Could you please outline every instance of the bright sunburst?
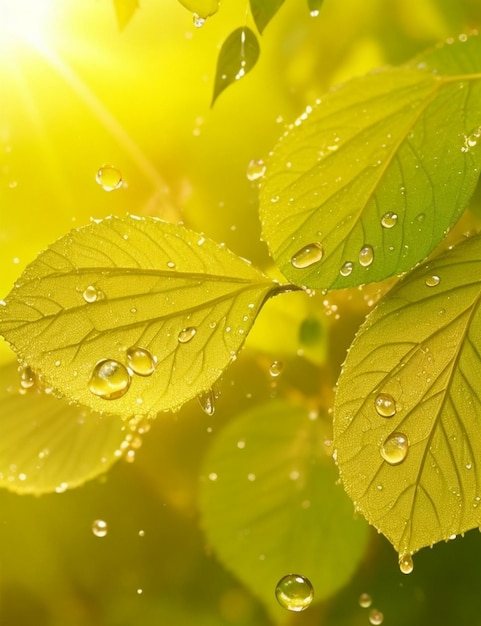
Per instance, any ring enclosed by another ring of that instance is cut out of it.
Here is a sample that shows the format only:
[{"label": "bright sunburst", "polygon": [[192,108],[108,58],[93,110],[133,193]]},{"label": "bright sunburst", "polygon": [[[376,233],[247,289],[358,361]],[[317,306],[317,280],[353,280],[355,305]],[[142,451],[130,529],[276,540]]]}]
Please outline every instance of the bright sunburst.
[{"label": "bright sunburst", "polygon": [[5,54],[20,43],[27,43],[35,45],[42,45],[46,38],[53,11],[54,0],[0,0],[0,51]]}]

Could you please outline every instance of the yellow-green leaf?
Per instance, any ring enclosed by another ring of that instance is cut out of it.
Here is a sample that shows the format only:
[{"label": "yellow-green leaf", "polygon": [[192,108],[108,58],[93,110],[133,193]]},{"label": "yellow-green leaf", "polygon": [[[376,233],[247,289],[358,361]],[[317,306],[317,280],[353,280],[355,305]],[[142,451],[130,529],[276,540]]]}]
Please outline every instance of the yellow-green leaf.
[{"label": "yellow-green leaf", "polygon": [[358,508],[373,525],[383,532],[401,554],[406,554],[481,525],[481,335],[481,237],[477,236],[412,272],[388,294],[363,325],[350,350],[338,383],[335,408],[334,431],[338,465],[344,486]]},{"label": "yellow-green leaf", "polygon": [[285,0],[250,0],[250,4],[251,12],[257,27],[258,31],[262,34],[265,28],[283,4]]},{"label": "yellow-green leaf", "polygon": [[342,288],[380,280],[406,271],[429,254],[463,212],[475,188],[481,165],[481,38],[473,35],[430,52],[406,66],[381,70],[353,80],[333,90],[302,115],[285,134],[267,161],[260,197],[260,212],[264,237],[279,268],[291,282],[313,288]]},{"label": "yellow-green leaf", "polygon": [[60,492],[79,485],[105,472],[123,453],[128,432],[123,421],[116,416],[103,416],[71,405],[39,389],[30,373],[21,379],[16,361],[0,367],[0,404],[2,408],[0,416],[0,487],[19,493],[39,494],[56,491]]},{"label": "yellow-green leaf", "polygon": [[209,541],[221,560],[266,606],[277,623],[287,619],[286,610],[280,608],[275,597],[276,584],[285,574],[296,573],[307,577],[312,583],[316,600],[320,601],[331,595],[347,582],[357,567],[365,551],[368,536],[367,525],[354,518],[352,505],[336,484],[336,472],[332,460],[326,453],[324,442],[331,425],[301,407],[278,401],[274,401],[237,416],[219,433],[205,459],[200,493],[204,527]]},{"label": "yellow-green leaf", "polygon": [[244,77],[255,65],[258,59],[260,51],[259,45],[256,36],[250,28],[246,27],[241,27],[232,32],[223,44],[218,57],[215,82],[212,103],[213,104],[221,93],[230,85]]},{"label": "yellow-green leaf", "polygon": [[114,0],[114,6],[117,19],[118,26],[121,31],[126,27],[139,7],[139,3],[138,0]]},{"label": "yellow-green leaf", "polygon": [[209,389],[236,356],[263,302],[279,287],[248,263],[223,247],[188,229],[153,218],[130,217],[121,219],[112,217],[72,231],[44,251],[24,272],[0,309],[0,330],[22,359],[61,394],[96,411],[118,414],[127,419],[136,416],[154,416],[159,411],[178,408],[188,400]]}]

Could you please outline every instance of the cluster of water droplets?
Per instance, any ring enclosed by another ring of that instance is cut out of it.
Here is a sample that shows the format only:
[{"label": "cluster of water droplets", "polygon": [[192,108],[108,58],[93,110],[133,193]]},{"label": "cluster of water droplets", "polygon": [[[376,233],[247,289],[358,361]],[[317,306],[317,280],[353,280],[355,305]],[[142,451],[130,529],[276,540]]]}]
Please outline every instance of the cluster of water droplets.
[{"label": "cluster of water droplets", "polygon": [[314,589],[308,578],[299,574],[291,574],[282,577],[277,584],[275,591],[276,598],[281,606],[286,609],[293,612],[300,612],[305,610],[311,605],[314,598]]},{"label": "cluster of water droplets", "polygon": [[373,599],[370,594],[366,593],[362,593],[359,598],[358,602],[360,607],[365,609],[371,608],[370,610],[368,615],[369,623],[375,626],[378,626],[382,624],[384,619],[384,614],[376,608],[372,608]]}]

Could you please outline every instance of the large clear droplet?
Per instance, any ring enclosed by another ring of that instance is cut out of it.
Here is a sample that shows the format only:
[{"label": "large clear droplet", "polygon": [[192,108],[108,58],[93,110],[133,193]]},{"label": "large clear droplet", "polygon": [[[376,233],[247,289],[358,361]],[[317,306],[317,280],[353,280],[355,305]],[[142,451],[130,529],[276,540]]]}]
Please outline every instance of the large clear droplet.
[{"label": "large clear droplet", "polygon": [[197,331],[198,330],[194,327],[186,327],[181,330],[178,335],[178,342],[181,343],[187,343],[191,341],[194,337]]},{"label": "large clear droplet", "polygon": [[436,275],[433,275],[426,278],[425,281],[426,286],[430,287],[434,287],[438,285],[440,282],[440,277]]},{"label": "large clear droplet", "polygon": [[97,519],[92,524],[92,530],[93,534],[97,537],[104,537],[106,536],[108,531],[108,527],[107,522],[103,520]]},{"label": "large clear droplet", "polygon": [[364,267],[368,267],[372,264],[374,257],[374,251],[371,245],[366,245],[361,248],[359,255],[359,264]]},{"label": "large clear droplet", "polygon": [[386,393],[379,393],[376,397],[374,402],[377,413],[382,417],[388,418],[393,417],[396,413],[396,403],[394,398],[390,394]]},{"label": "large clear droplet", "polygon": [[122,397],[128,391],[131,381],[130,375],[126,367],[117,361],[112,359],[103,359],[96,364],[89,381],[89,388],[92,393],[106,400],[113,400]]},{"label": "large clear droplet", "polygon": [[381,449],[381,455],[384,460],[391,465],[396,465],[402,463],[405,459],[408,453],[409,448],[409,444],[407,436],[400,432],[395,432],[386,439]]},{"label": "large clear droplet", "polygon": [[96,177],[96,181],[104,190],[109,192],[117,189],[121,187],[122,183],[122,173],[118,169],[111,165],[103,165],[97,172]]},{"label": "large clear droplet", "polygon": [[414,566],[413,561],[411,554],[407,554],[400,556],[399,561],[399,563],[400,571],[405,574],[410,574],[413,570]]},{"label": "large clear droplet", "polygon": [[297,612],[303,611],[309,607],[313,600],[314,596],[314,590],[310,581],[304,576],[297,574],[288,574],[281,579],[276,586],[275,593],[277,600],[282,607],[290,611]]},{"label": "large clear droplet", "polygon": [[345,277],[349,276],[352,272],[354,266],[352,262],[348,261],[346,261],[342,266],[340,270],[340,275],[344,277]]},{"label": "large clear droplet", "polygon": [[397,224],[398,220],[398,215],[394,212],[389,211],[384,214],[381,219],[381,223],[382,227],[386,229],[390,229],[392,228]]},{"label": "large clear droplet", "polygon": [[136,374],[142,376],[149,376],[154,372],[157,362],[154,356],[150,352],[150,351],[141,347],[136,346],[128,348],[126,354],[128,367]]},{"label": "large clear droplet", "polygon": [[100,293],[98,289],[94,286],[92,285],[88,285],[84,290],[82,295],[85,302],[90,303],[96,302],[99,298],[100,297]]},{"label": "large clear droplet", "polygon": [[322,260],[324,253],[323,245],[319,242],[315,242],[307,245],[302,248],[295,254],[291,257],[291,264],[298,269],[303,269],[309,267]]},{"label": "large clear droplet", "polygon": [[246,175],[249,181],[255,181],[263,177],[266,171],[266,166],[263,160],[254,159],[249,162],[247,168]]}]

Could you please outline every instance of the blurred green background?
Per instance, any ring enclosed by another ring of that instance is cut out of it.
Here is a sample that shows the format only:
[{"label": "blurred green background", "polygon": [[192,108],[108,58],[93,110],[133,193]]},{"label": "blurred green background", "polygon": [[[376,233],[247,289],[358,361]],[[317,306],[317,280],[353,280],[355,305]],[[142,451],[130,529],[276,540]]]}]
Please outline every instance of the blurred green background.
[{"label": "blurred green background", "polygon": [[[0,295],[4,297],[23,268],[54,239],[91,219],[128,212],[178,221],[218,241],[270,272],[271,264],[259,234],[256,186],[245,177],[249,161],[265,157],[287,125],[331,86],[381,65],[401,63],[434,43],[481,26],[481,2],[471,0],[326,0],[318,17],[311,17],[305,1],[287,0],[261,37],[261,57],[253,71],[221,95],[210,109],[218,48],[235,27],[253,24],[245,0],[222,0],[219,12],[196,29],[191,14],[174,0],[142,0],[130,23],[120,33],[112,0],[0,0]],[[209,416],[193,401],[177,414],[158,417],[131,464],[122,459],[107,474],[76,489],[35,498],[0,490],[0,624],[7,626],[148,626],[161,624],[203,626],[267,626],[273,622],[253,593],[222,567],[203,534],[199,518],[198,489],[203,460],[218,432],[242,411],[276,397],[303,398],[325,412],[327,427],[333,387],[346,349],[377,289],[297,300],[273,301],[263,312],[247,349],[222,380],[215,415]],[[338,593],[297,616],[286,613],[278,620],[301,625],[355,626],[369,623],[369,608],[359,607],[359,594],[370,593],[386,624],[481,626],[481,538],[478,531],[415,556],[415,571],[407,577],[399,572],[396,555],[385,539],[371,531],[368,548],[353,580]],[[111,163],[122,173],[123,186],[108,193],[95,181],[98,168]],[[268,373],[269,364],[278,358],[284,362],[284,371],[275,384]],[[106,537],[94,537],[91,524],[98,518],[109,523]],[[9,363],[14,356],[5,344],[0,344],[0,361]]]}]

